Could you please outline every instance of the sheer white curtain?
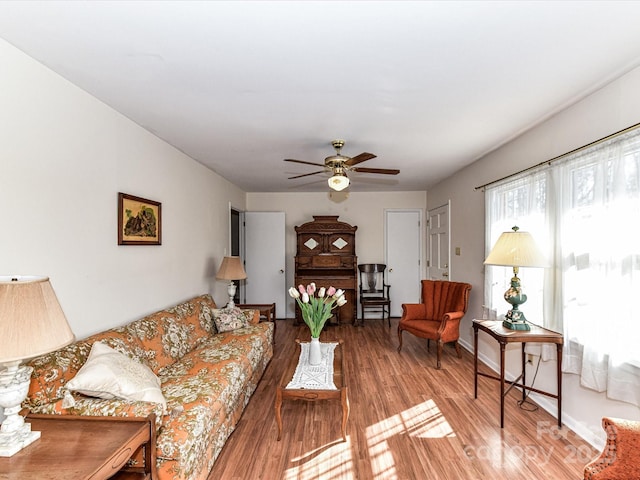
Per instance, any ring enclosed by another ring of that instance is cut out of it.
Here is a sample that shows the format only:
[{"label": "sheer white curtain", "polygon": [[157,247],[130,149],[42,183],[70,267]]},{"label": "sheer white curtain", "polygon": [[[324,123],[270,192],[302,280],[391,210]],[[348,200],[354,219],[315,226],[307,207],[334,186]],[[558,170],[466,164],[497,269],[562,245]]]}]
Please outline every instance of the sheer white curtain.
[{"label": "sheer white curtain", "polygon": [[[541,169],[535,173],[514,177],[505,182],[488,187],[485,195],[486,209],[486,257],[501,234],[516,226],[532,235],[540,248],[545,254],[550,255],[550,232],[553,215],[549,210],[548,185],[551,178],[548,169]],[[520,306],[529,322],[559,331],[561,327],[553,320],[557,318],[548,311],[551,306],[547,300],[551,297],[544,295],[544,287],[551,282],[547,278],[553,269],[529,268],[521,268],[519,274],[523,291],[527,296],[527,302]],[[509,286],[513,271],[511,267],[493,266],[486,265],[485,270],[485,305],[497,310],[499,318],[503,318],[510,306],[504,299],[504,293]],[[540,355],[546,360],[556,357],[556,348],[542,348],[540,344],[527,345],[528,352]]]},{"label": "sheer white curtain", "polygon": [[561,229],[558,241],[561,248],[561,266],[563,281],[563,322],[565,337],[564,371],[579,374],[582,386],[606,393],[609,398],[625,401],[640,406],[640,309],[638,303],[640,299],[640,134],[634,132],[605,143],[569,158],[559,166],[561,197]]},{"label": "sheer white curtain", "polygon": [[[640,294],[640,131],[632,131],[591,148],[583,150],[546,168],[511,179],[486,190],[487,234],[487,249],[491,248],[501,232],[515,225],[531,233],[551,259],[552,267],[547,269],[522,269],[520,277],[529,299],[522,307],[530,321],[565,333],[563,371],[580,375],[582,386],[606,393],[609,398],[625,401],[640,406]],[[507,306],[502,297],[511,274],[505,267],[487,267],[485,278],[485,303],[505,312]],[[543,359],[553,355],[553,350],[544,348]]]},{"label": "sheer white curtain", "polygon": [[[505,183],[488,188],[485,196],[486,206],[486,257],[502,233],[511,230],[513,226],[518,226],[520,230],[530,232],[544,253],[547,249],[548,227],[546,189],[547,191],[547,172],[538,172],[533,175],[522,176]],[[523,292],[527,294],[529,300],[520,307],[530,322],[543,325],[543,269],[523,268],[518,275],[521,279]],[[485,303],[498,311],[499,316],[504,315],[511,306],[504,300],[503,294],[509,287],[510,280],[513,275],[513,269],[509,267],[495,266],[485,266]]]}]

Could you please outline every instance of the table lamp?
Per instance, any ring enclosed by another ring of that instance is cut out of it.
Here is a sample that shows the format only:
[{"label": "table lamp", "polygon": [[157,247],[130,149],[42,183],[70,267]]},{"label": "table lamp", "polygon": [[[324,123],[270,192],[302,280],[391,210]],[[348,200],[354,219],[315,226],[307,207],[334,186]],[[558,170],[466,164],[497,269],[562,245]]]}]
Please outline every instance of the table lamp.
[{"label": "table lamp", "polygon": [[48,278],[31,276],[0,276],[0,406],[4,408],[5,417],[0,427],[0,457],[10,457],[40,437],[40,432],[31,430],[30,426],[19,413],[21,409],[21,405],[28,393],[33,368],[25,365],[20,365],[22,361],[45,354],[63,347],[73,341],[74,337]]},{"label": "table lamp", "polygon": [[233,280],[247,279],[247,276],[242,264],[240,257],[236,256],[229,256],[224,257],[216,276],[217,279],[229,280],[228,289],[229,301],[226,308],[231,308],[235,307],[234,299],[237,287]]},{"label": "table lamp", "polygon": [[532,236],[527,232],[520,232],[518,227],[514,226],[511,232],[502,233],[484,263],[485,265],[512,266],[514,275],[511,279],[510,287],[504,294],[504,298],[513,308],[507,312],[502,326],[514,330],[531,330],[523,312],[519,309],[520,305],[526,302],[527,296],[522,293],[521,284],[518,275],[520,267],[543,267],[548,266],[546,259],[537,246]]}]

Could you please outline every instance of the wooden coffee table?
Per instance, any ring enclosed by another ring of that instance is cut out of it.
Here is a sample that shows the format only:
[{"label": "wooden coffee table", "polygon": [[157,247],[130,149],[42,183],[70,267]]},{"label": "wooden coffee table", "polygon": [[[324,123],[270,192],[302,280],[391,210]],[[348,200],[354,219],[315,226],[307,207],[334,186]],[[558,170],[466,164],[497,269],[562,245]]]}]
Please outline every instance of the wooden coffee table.
[{"label": "wooden coffee table", "polygon": [[307,401],[330,400],[340,400],[342,407],[342,430],[343,441],[346,441],[346,428],[350,410],[347,384],[344,372],[343,341],[339,340],[334,352],[334,367],[333,381],[337,389],[336,390],[314,389],[286,389],[287,386],[293,378],[299,359],[301,348],[299,339],[296,339],[297,344],[296,353],[291,357],[287,366],[276,389],[275,410],[276,419],[278,426],[278,436],[277,440],[280,441],[282,434],[282,425],[281,408],[283,400],[287,399],[294,400],[298,399]]},{"label": "wooden coffee table", "polygon": [[[156,479],[155,415],[145,418],[123,417],[99,417],[64,415],[34,415],[27,416],[26,421],[31,424],[32,430],[41,432],[41,438],[10,457],[0,458],[0,480],[82,480],[127,479],[152,480]],[[135,466],[128,465],[129,460],[135,456]]]}]

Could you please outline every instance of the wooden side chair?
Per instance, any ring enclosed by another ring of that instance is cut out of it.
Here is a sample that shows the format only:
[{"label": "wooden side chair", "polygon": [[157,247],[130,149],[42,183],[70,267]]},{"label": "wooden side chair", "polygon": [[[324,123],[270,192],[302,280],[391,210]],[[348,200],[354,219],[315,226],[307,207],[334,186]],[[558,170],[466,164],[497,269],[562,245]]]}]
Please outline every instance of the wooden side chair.
[{"label": "wooden side chair", "polygon": [[422,280],[422,304],[402,304],[403,314],[398,325],[399,353],[402,347],[402,332],[406,331],[418,337],[427,339],[427,349],[431,340],[437,341],[437,369],[441,369],[441,357],[443,345],[450,342],[455,342],[456,353],[460,359],[461,351],[458,343],[460,321],[466,312],[471,288],[471,284],[465,283],[435,280]]},{"label": "wooden side chair", "polygon": [[390,327],[390,307],[391,303],[390,296],[390,285],[387,284],[386,271],[386,265],[382,264],[360,264],[358,267],[360,273],[359,292],[359,300],[361,307],[361,324],[364,325],[365,310],[372,310],[381,312],[381,319],[387,318],[389,329]]}]

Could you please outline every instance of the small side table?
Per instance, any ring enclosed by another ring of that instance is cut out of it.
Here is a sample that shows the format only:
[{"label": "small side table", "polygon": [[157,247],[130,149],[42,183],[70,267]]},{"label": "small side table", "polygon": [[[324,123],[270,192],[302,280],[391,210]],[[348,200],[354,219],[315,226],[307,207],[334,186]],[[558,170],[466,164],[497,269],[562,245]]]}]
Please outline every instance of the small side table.
[{"label": "small side table", "polygon": [[272,303],[270,304],[236,304],[237,307],[243,309],[251,309],[258,310],[260,314],[260,319],[264,318],[266,321],[273,322],[274,326],[274,332],[273,341],[275,344],[276,325],[277,327],[276,318],[276,303]]},{"label": "small side table", "polygon": [[[156,469],[155,416],[144,418],[122,417],[99,417],[68,415],[40,415],[32,414],[26,418],[33,430],[41,432],[41,438],[12,456],[0,458],[0,480],[85,480],[127,479],[153,480],[157,478]],[[128,465],[129,460],[134,456],[136,465]]]},{"label": "small side table", "polygon": [[[557,399],[558,418],[558,427],[562,427],[561,413],[562,403],[562,373],[561,368],[563,345],[563,335],[557,332],[533,325],[529,331],[519,330],[512,330],[504,327],[500,321],[488,320],[473,320],[472,324],[474,332],[474,398],[478,397],[478,375],[500,381],[500,393],[501,397],[500,410],[500,427],[504,428],[504,407],[505,397],[514,386],[522,388],[522,400],[526,399],[526,390],[528,390]],[[526,385],[525,370],[526,357],[525,352],[525,347],[528,342],[543,343],[554,343],[557,347],[557,394],[546,392]],[[483,331],[499,342],[500,346],[500,375],[496,376],[478,371],[478,330]],[[505,381],[505,348],[507,343],[521,343],[522,365],[521,375],[511,382]],[[509,388],[505,391],[505,383],[509,383]],[[522,383],[518,383],[521,379]]]},{"label": "small side table", "polygon": [[347,383],[344,374],[343,345],[343,341],[339,340],[334,352],[334,369],[333,382],[338,390],[310,389],[287,389],[286,387],[293,378],[297,366],[301,351],[300,340],[296,339],[297,344],[296,354],[291,357],[276,389],[276,397],[274,406],[275,410],[276,419],[278,426],[278,436],[277,440],[280,442],[282,434],[282,426],[281,407],[284,399],[289,399],[293,400],[298,399],[309,401],[328,400],[340,400],[342,407],[342,422],[341,429],[344,442],[346,439],[346,428],[350,410],[348,395]]}]

